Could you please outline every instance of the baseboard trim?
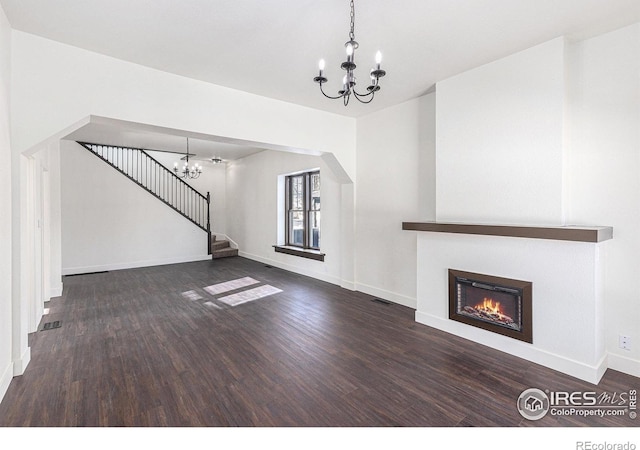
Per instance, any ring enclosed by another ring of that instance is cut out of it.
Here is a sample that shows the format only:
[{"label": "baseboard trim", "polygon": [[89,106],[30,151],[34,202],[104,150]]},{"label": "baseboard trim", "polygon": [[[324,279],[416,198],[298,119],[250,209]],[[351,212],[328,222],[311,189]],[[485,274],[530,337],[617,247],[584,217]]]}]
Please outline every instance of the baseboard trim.
[{"label": "baseboard trim", "polygon": [[18,360],[13,360],[13,376],[19,376],[23,375],[29,363],[31,358],[30,347],[27,347],[23,353]]},{"label": "baseboard trim", "polygon": [[0,379],[0,402],[2,401],[8,389],[10,384],[13,377],[13,363],[9,363],[5,368]]},{"label": "baseboard trim", "polygon": [[612,353],[608,353],[608,367],[613,370],[614,370],[633,376],[640,378],[640,361],[636,360],[618,354]]},{"label": "baseboard trim", "polygon": [[50,289],[50,298],[58,297],[62,296],[63,292],[63,283],[59,283],[59,285],[57,286],[52,286]]},{"label": "baseboard trim", "polygon": [[158,260],[150,260],[131,262],[116,263],[110,264],[90,266],[63,268],[62,271],[62,275],[71,275],[106,271],[128,269],[182,263],[209,260],[211,259],[211,255],[192,255],[194,256],[189,256],[170,258]]},{"label": "baseboard trim", "polygon": [[413,298],[381,289],[371,286],[351,281],[341,280],[336,277],[331,276],[315,271],[302,268],[271,259],[241,251],[239,251],[239,256],[286,270],[295,273],[321,280],[333,284],[338,285],[343,288],[353,291],[358,291],[396,303],[405,306],[415,309],[417,301]]},{"label": "baseboard trim", "polygon": [[284,263],[279,261],[248,253],[239,251],[239,256],[256,261],[286,270],[295,273],[306,276],[337,285],[341,285],[341,281],[339,278],[319,272]]},{"label": "baseboard trim", "polygon": [[341,279],[340,285],[342,288],[353,291],[356,291],[356,283],[352,281],[342,280]]},{"label": "baseboard trim", "polygon": [[355,286],[356,290],[373,296],[378,297],[416,310],[417,303],[417,299],[412,297],[407,296],[389,291],[365,284],[360,283],[356,283]]},{"label": "baseboard trim", "polygon": [[[558,371],[593,384],[597,385],[607,369],[608,356],[606,352],[595,365],[590,365],[561,356],[532,346],[532,345],[474,327],[469,327],[454,321],[448,320],[418,311],[416,311],[415,318],[416,322],[423,324],[497,350]],[[544,386],[531,386],[533,387],[544,388]]]}]

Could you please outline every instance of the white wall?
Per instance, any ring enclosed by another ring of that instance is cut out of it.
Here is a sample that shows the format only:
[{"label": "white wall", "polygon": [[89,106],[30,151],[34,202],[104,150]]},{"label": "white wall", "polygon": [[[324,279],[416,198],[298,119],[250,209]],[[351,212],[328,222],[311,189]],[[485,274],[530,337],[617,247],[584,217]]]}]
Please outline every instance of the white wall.
[{"label": "white wall", "polygon": [[[212,233],[219,234],[226,234],[226,164],[214,164],[204,161],[198,161],[203,167],[203,173],[196,179],[185,179],[186,182],[204,196],[209,192],[211,196],[211,212],[210,216]],[[165,152],[149,151],[147,149],[147,153],[167,168],[172,171],[175,162],[180,162],[180,155]]]},{"label": "white wall", "polygon": [[13,376],[12,351],[12,233],[11,227],[12,221],[11,190],[12,176],[10,126],[10,114],[9,105],[11,72],[11,29],[2,7],[0,5],[0,156],[4,163],[0,165],[0,207],[3,217],[0,221],[0,400],[5,393]]},{"label": "white wall", "polygon": [[[12,70],[13,78],[11,110],[13,139],[16,152],[32,150],[39,143],[92,115],[257,143],[266,148],[270,147],[298,152],[329,156],[337,162],[347,178],[355,179],[355,119],[331,114],[166,73],[90,52],[14,30]],[[105,266],[96,259],[82,260],[77,249],[72,246],[65,249],[65,268]],[[354,197],[343,192],[342,210],[352,210]],[[340,237],[345,242],[353,241],[353,228],[344,226]],[[341,257],[343,269],[352,264],[352,255],[343,251]],[[113,258],[109,258],[108,265],[121,264]],[[53,200],[51,215],[58,214]],[[219,223],[214,223],[214,231],[220,232]],[[55,236],[51,241],[52,250],[56,247]],[[68,250],[76,251],[73,258]],[[130,254],[124,259],[134,259]],[[20,241],[14,235],[14,243]]]},{"label": "white wall", "polygon": [[[614,238],[608,245],[605,279],[607,330],[606,338],[610,367],[640,376],[640,298],[634,283],[640,273],[640,161],[640,23],[578,43],[571,47],[570,59],[571,89],[569,99],[571,118],[570,137],[569,222],[579,224],[598,224],[614,226]],[[630,335],[633,340],[633,350],[627,351],[618,348],[618,334]]]},{"label": "white wall", "polygon": [[175,75],[108,57],[13,30],[14,50],[13,69],[14,77],[12,107],[12,132],[15,145],[20,152],[90,115],[94,115],[194,132],[314,151],[334,153],[351,178],[355,175],[355,119],[348,118]]},{"label": "white wall", "polygon": [[33,193],[33,160],[19,154],[12,145],[12,271],[12,334],[13,372],[14,376],[22,374],[30,361],[30,348],[28,344],[28,333],[30,332],[29,313],[35,302],[35,278],[34,267],[35,263],[33,242],[34,232],[34,213],[35,203]]},{"label": "white wall", "polygon": [[437,150],[437,220],[442,221],[488,223],[523,223],[562,224],[564,89],[564,40],[559,38],[452,77],[437,84],[436,142]]},{"label": "white wall", "polygon": [[[342,281],[341,268],[341,213],[342,203],[341,183],[334,173],[321,157],[273,151],[264,151],[230,163],[227,170],[227,233],[238,245],[242,256],[340,285]],[[321,252],[326,254],[324,262],[275,252],[273,246],[278,244],[278,202],[279,196],[278,177],[283,175],[320,168],[321,184]]]},{"label": "white wall", "polygon": [[416,308],[416,234],[402,231],[402,222],[408,220],[434,220],[435,202],[434,132],[435,94],[430,94],[358,119],[357,126],[356,245],[356,289],[411,307]]},{"label": "white wall", "polygon": [[[447,221],[546,224],[608,225],[614,228],[614,239],[599,245],[593,279],[595,318],[606,317],[604,332],[599,325],[593,329],[594,348],[606,347],[609,367],[640,377],[640,353],[636,343],[631,351],[618,349],[618,334],[626,334],[637,340],[640,311],[635,290],[629,283],[640,271],[637,255],[640,250],[640,239],[637,234],[640,224],[640,183],[637,175],[640,169],[640,23],[580,42],[567,42],[560,38],[453,77],[438,84],[436,121],[437,137],[437,221]],[[598,361],[584,359],[584,363],[596,374],[602,369]],[[424,264],[430,264],[433,248],[424,249]],[[572,274],[577,265],[568,260],[564,271]],[[503,270],[513,271],[525,262],[514,262],[514,268],[506,264]],[[419,283],[424,280],[424,268],[418,263]],[[550,263],[538,254],[540,266]],[[424,297],[425,309],[434,306]],[[422,306],[419,287],[418,310]],[[494,182],[501,175],[503,184]]]},{"label": "white wall", "polygon": [[49,279],[50,277],[49,298],[62,296],[63,290],[62,274],[61,221],[61,204],[60,151],[61,141],[57,140],[52,142],[48,145],[50,182],[49,199],[49,222],[50,268]]},{"label": "white wall", "polygon": [[59,141],[52,141],[34,147],[29,157],[19,156],[20,162],[26,172],[26,176],[20,178],[20,186],[18,192],[20,200],[20,231],[17,238],[20,243],[19,250],[20,258],[17,265],[20,282],[20,288],[17,295],[22,308],[27,304],[29,332],[35,332],[43,314],[45,302],[62,295],[62,283],[60,237],[60,180]]},{"label": "white wall", "polygon": [[44,303],[48,298],[48,289],[45,289],[44,277],[46,272],[45,255],[45,240],[44,206],[48,201],[48,197],[45,201],[45,182],[46,166],[48,162],[48,151],[43,151],[29,159],[30,183],[28,190],[31,199],[28,203],[30,209],[28,213],[30,217],[22,230],[24,234],[29,233],[30,246],[33,257],[30,269],[23,274],[28,276],[28,282],[30,286],[30,301],[28,307],[29,316],[28,321],[28,332],[35,332],[43,315]]},{"label": "white wall", "polygon": [[[418,296],[416,317],[418,321],[592,382],[597,384],[605,369],[603,294],[600,287],[603,270],[600,245],[499,237],[422,233],[418,238]],[[562,224],[565,215],[566,135],[566,44],[563,38],[558,38],[452,77],[436,85],[436,219],[440,221],[511,224]],[[449,320],[447,269],[454,269],[533,282],[533,343],[524,343]]]},{"label": "white wall", "polygon": [[207,258],[207,234],[199,228],[75,142],[61,140],[60,159],[61,163],[62,271],[64,275],[189,261]]},{"label": "white wall", "polygon": [[[417,321],[543,365],[596,384],[606,369],[604,342],[604,316],[602,312],[603,300],[599,287],[603,263],[600,253],[601,247],[590,243],[484,236],[430,233],[421,233],[418,237],[418,306],[416,314]],[[448,308],[448,269],[459,270],[532,282],[533,291],[532,310],[533,344],[526,343],[450,320]]]}]

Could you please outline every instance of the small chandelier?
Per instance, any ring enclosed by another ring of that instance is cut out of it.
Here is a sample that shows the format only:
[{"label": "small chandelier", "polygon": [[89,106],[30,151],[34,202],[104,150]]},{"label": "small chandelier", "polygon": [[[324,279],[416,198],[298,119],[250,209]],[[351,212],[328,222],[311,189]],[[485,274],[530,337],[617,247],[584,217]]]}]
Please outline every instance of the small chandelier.
[{"label": "small chandelier", "polygon": [[189,169],[189,141],[187,137],[187,151],[184,164],[182,168],[178,168],[178,161],[174,165],[174,173],[181,178],[185,178],[196,179],[201,175],[202,171],[202,166],[196,163]]},{"label": "small chandelier", "polygon": [[366,89],[367,93],[361,93],[356,91],[356,78],[354,74],[355,65],[355,51],[359,45],[355,40],[354,27],[355,16],[354,7],[354,0],[350,0],[350,6],[351,10],[350,15],[350,25],[349,40],[345,44],[347,60],[341,64],[341,68],[346,71],[342,81],[342,89],[338,91],[338,96],[333,96],[327,95],[323,89],[323,84],[329,80],[323,75],[325,66],[325,62],[322,58],[319,63],[319,75],[312,80],[318,84],[323,95],[330,99],[338,99],[342,98],[345,106],[348,104],[352,94],[360,103],[369,103],[373,100],[375,93],[380,90],[379,79],[386,75],[386,72],[380,68],[381,60],[381,53],[378,51],[375,58],[376,66],[370,72],[370,84]]}]

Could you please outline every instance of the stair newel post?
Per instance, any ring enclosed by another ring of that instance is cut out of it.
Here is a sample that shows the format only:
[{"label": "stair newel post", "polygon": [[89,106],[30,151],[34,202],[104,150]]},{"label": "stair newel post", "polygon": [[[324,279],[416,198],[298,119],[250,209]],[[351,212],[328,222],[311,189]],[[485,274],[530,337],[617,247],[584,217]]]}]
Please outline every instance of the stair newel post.
[{"label": "stair newel post", "polygon": [[212,253],[212,237],[211,233],[210,216],[210,204],[211,196],[210,198],[210,193],[208,190],[206,199],[207,205],[207,223],[208,245],[208,254],[211,255]]}]

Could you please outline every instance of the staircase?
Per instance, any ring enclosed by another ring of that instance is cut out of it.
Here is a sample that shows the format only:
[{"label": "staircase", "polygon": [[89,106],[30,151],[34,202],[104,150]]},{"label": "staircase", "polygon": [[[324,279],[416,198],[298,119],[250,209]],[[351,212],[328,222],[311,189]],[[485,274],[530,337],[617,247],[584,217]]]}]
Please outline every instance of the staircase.
[{"label": "staircase", "polygon": [[[208,237],[208,254],[212,254],[212,244],[216,237],[212,237],[210,219],[210,195],[208,191],[205,197],[142,149],[137,148],[121,147],[96,144],[84,142],[76,142],[80,145],[167,205],[207,233]],[[222,241],[216,244],[221,245]]]},{"label": "staircase", "polygon": [[111,146],[82,142],[76,142],[119,172],[193,223],[208,234],[208,253],[215,259],[238,255],[238,248],[232,248],[228,240],[216,240],[216,236],[211,233],[210,212],[210,196],[209,192],[204,196],[142,149],[136,148]]},{"label": "staircase", "polygon": [[212,237],[212,259],[216,259],[235,256],[238,256],[238,249],[231,247],[229,240],[217,240],[215,234]]}]

